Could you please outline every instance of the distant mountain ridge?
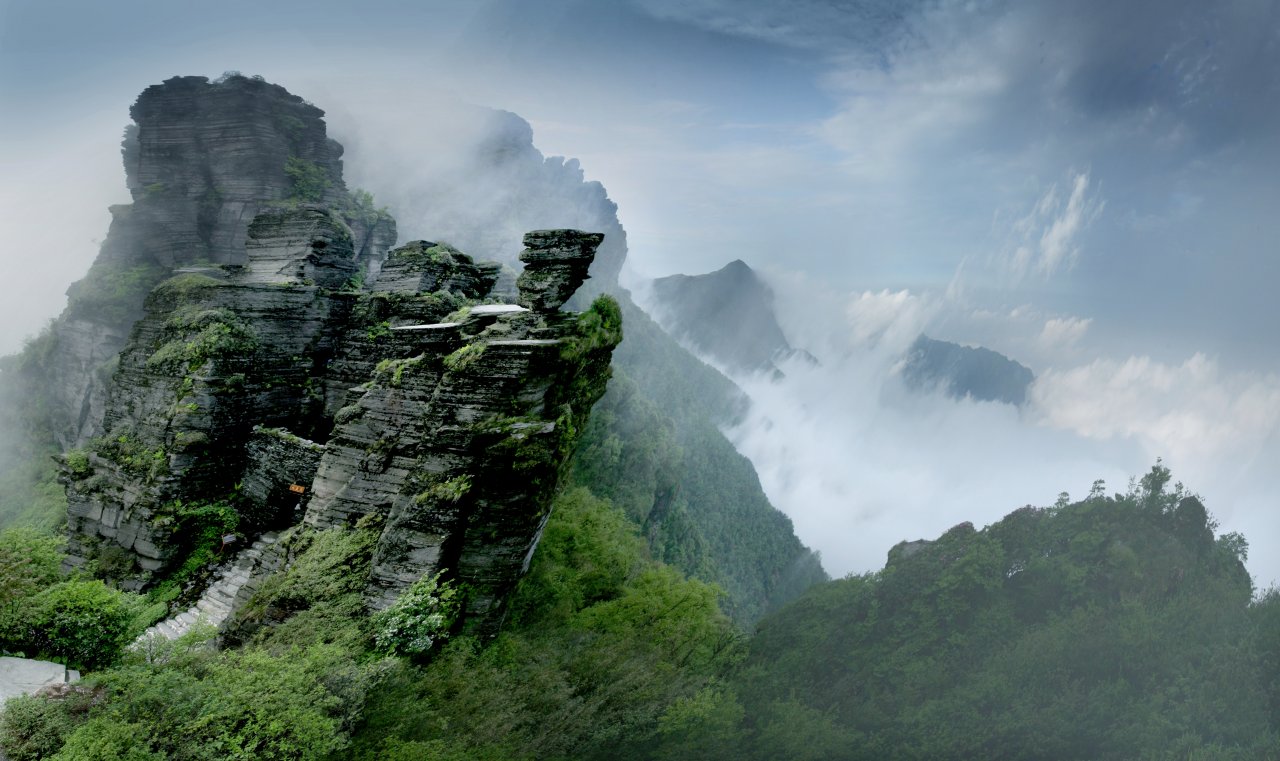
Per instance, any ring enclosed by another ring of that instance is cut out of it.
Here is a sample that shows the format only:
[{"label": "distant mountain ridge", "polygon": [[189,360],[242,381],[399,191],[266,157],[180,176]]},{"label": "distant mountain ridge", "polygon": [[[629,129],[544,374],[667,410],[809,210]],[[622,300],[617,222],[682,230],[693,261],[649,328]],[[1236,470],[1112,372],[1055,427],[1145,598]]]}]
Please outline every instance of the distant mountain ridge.
[{"label": "distant mountain ridge", "polygon": [[1020,406],[1025,402],[1028,389],[1034,378],[1033,372],[1023,365],[995,351],[981,347],[972,347],[935,339],[921,334],[905,354],[901,375],[907,386],[915,390],[927,390],[936,386],[955,399],[971,398],[981,401],[995,401]]},{"label": "distant mountain ridge", "polygon": [[[817,362],[809,353],[792,347],[774,313],[774,296],[768,285],[744,262],[736,259],[717,271],[699,275],[676,274],[652,281],[655,312],[667,333],[690,344],[697,353],[736,372],[766,372],[778,378],[783,375],[777,363],[796,354]],[[902,380],[913,391],[926,392],[939,388],[952,398],[1002,402],[1016,406],[1024,404],[1034,375],[1029,368],[993,350],[938,340],[921,333],[904,354],[900,372]]]},{"label": "distant mountain ridge", "polygon": [[701,275],[673,275],[653,281],[653,293],[668,330],[678,337],[687,340],[700,352],[734,370],[751,372],[760,371],[780,373],[775,361],[794,355],[796,351],[787,340],[773,312],[773,292],[752,269],[741,260],[734,260],[719,270]]}]

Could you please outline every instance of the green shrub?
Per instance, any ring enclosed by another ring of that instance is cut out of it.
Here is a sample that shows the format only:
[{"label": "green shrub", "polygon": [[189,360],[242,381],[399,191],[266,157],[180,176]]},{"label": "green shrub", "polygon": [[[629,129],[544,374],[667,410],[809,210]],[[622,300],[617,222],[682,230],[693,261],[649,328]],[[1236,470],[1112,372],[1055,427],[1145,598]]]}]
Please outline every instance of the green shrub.
[{"label": "green shrub", "polygon": [[343,211],[350,218],[370,226],[381,220],[390,220],[391,216],[386,207],[377,207],[373,195],[367,190],[357,188],[349,191]]},{"label": "green shrub", "polygon": [[291,199],[306,202],[322,202],[326,193],[333,183],[325,169],[314,162],[303,158],[290,156],[286,161],[284,171],[291,184]]},{"label": "green shrub", "polygon": [[447,583],[440,583],[438,575],[422,577],[400,596],[392,606],[375,614],[372,621],[378,647],[392,655],[419,656],[428,652],[437,642],[445,637],[458,608],[457,591]]},{"label": "green shrub", "polygon": [[111,435],[91,440],[90,445],[98,456],[115,463],[131,476],[145,480],[149,482],[165,473],[168,467],[168,454],[162,446],[150,448],[128,431],[123,432],[118,427]]},{"label": "green shrub", "polygon": [[64,659],[74,667],[91,670],[113,663],[132,636],[131,624],[137,612],[134,602],[138,597],[107,587],[100,581],[73,581],[61,582],[44,590],[32,599],[28,623],[32,642],[40,652]]},{"label": "green shrub", "polygon": [[[225,309],[200,309],[186,307],[177,309],[165,325],[167,341],[155,350],[147,360],[147,367],[171,371],[182,370],[193,372],[201,368],[208,361],[249,355],[258,348],[258,340],[252,329],[233,313]],[[185,388],[185,382],[179,392],[181,396]]]},{"label": "green shrub", "polygon": [[132,726],[131,736],[146,739],[150,748],[140,742],[119,752],[155,751],[160,758],[245,761],[291,761],[328,758],[346,745],[348,728],[355,720],[371,683],[369,674],[352,660],[350,652],[340,647],[319,645],[273,653],[259,647],[235,651],[190,650],[162,663],[128,666],[101,673],[95,677],[107,693],[107,701],[95,711],[96,717],[110,720],[82,730],[82,738],[104,743],[116,737],[122,726]]},{"label": "green shrub", "polygon": [[64,539],[43,533],[31,528],[20,527],[0,531],[0,606],[11,604],[27,598],[58,580],[60,565],[63,557],[62,548]]},{"label": "green shrub", "polygon": [[355,529],[334,528],[316,532],[299,532],[285,540],[294,560],[287,567],[266,580],[245,607],[245,615],[260,615],[268,606],[291,611],[304,610],[322,601],[334,601],[347,594],[363,592],[368,577],[369,565],[378,537],[378,532],[362,527]]},{"label": "green shrub", "polygon": [[178,303],[191,300],[207,289],[220,286],[224,284],[217,279],[197,272],[190,272],[171,277],[158,284],[155,288],[155,292]]},{"label": "green shrub", "polygon": [[81,478],[90,474],[91,469],[87,453],[83,450],[78,449],[74,449],[65,453],[64,457],[64,461],[68,471],[77,478]]},{"label": "green shrub", "polygon": [[177,555],[182,561],[170,576],[171,580],[180,584],[191,579],[217,561],[222,536],[235,532],[239,526],[240,514],[231,503],[230,498],[199,500],[190,502],[176,501],[169,504],[152,522],[159,528],[167,527],[179,543]]},{"label": "green shrub", "polygon": [[29,526],[48,532],[55,530],[65,519],[67,506],[65,488],[57,481],[58,470],[52,459],[57,453],[56,446],[42,447],[5,468],[0,466],[0,526]]},{"label": "green shrub", "polygon": [[77,728],[67,739],[61,750],[50,761],[164,761],[165,756],[152,750],[144,726],[105,717],[93,719]]},{"label": "green shrub", "polygon": [[68,290],[68,313],[75,317],[94,320],[120,326],[126,326],[140,316],[146,295],[165,276],[165,270],[160,266],[150,263],[133,265],[99,261],[94,264],[83,279],[73,284]]},{"label": "green shrub", "polygon": [[446,368],[454,372],[462,372],[483,354],[486,345],[482,341],[463,346],[445,357],[443,361]]},{"label": "green shrub", "polygon": [[14,528],[0,533],[0,647],[12,651],[22,651],[29,647],[27,623],[32,606],[32,598],[42,590],[60,580],[62,538],[47,535],[30,528]]},{"label": "green shrub", "polygon": [[[467,636],[451,638],[422,669],[403,661],[370,696],[364,722],[347,757],[358,759],[411,758],[474,759],[626,758],[651,757],[634,751],[657,738],[661,721],[679,701],[690,702],[733,660],[738,636],[729,621],[716,609],[716,591],[704,584],[689,581],[647,558],[643,541],[621,511],[580,488],[558,498],[529,572],[511,601],[512,614],[503,632],[489,644]],[[689,734],[693,724],[730,728],[738,714],[731,695],[719,700],[714,705],[690,704],[685,719],[672,729]]]},{"label": "green shrub", "polygon": [[62,747],[68,735],[75,730],[77,722],[72,710],[75,704],[71,701],[55,701],[21,694],[7,701],[0,715],[0,748],[10,761],[37,761],[50,757]]}]

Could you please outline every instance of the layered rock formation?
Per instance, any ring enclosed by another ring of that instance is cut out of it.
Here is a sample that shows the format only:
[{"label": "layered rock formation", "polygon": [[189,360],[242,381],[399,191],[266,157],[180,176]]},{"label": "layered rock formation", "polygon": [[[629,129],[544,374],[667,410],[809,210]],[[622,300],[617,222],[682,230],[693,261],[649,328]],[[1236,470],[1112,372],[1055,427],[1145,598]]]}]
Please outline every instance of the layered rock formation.
[{"label": "layered rock formation", "polygon": [[610,299],[602,299],[576,319],[557,310],[582,282],[601,236],[569,231],[538,231],[525,236],[527,269],[520,286],[520,300],[533,306],[483,305],[470,308],[449,321],[391,328],[415,344],[415,357],[382,362],[360,397],[337,412],[335,430],[322,459],[305,521],[316,528],[348,525],[372,515],[384,522],[367,597],[372,608],[385,607],[427,570],[448,573],[468,588],[467,617],[480,631],[492,630],[501,618],[500,601],[526,568],[549,511],[559,472],[592,404],[603,394],[612,347],[621,340],[619,312]]},{"label": "layered rock formation", "polygon": [[272,204],[315,203],[337,210],[348,228],[354,269],[370,275],[395,239],[395,221],[373,209],[365,197],[348,195],[342,177],[342,146],[327,137],[322,111],[274,84],[236,75],[212,83],[205,77],[177,77],[145,90],[134,104],[122,151],[132,204],[111,207],[113,222],[102,249],[87,277],[70,288],[67,311],[55,324],[51,351],[26,379],[46,402],[47,426],[61,447],[76,446],[101,431],[111,362],[122,349],[152,287],[181,268],[196,265],[245,265],[250,223]]},{"label": "layered rock formation", "polygon": [[994,401],[1019,406],[1025,402],[1028,389],[1035,377],[1030,369],[999,353],[982,347],[971,347],[930,338],[922,334],[906,352],[900,374],[908,387],[918,390],[942,389],[948,396],[959,399],[970,398],[980,401]]},{"label": "layered rock formation", "polygon": [[382,267],[372,290],[376,293],[454,292],[475,293],[487,293],[491,291],[502,267],[492,262],[475,263],[470,257],[447,244],[427,241],[414,241],[397,249]]},{"label": "layered rock formation", "polygon": [[[713,541],[701,543],[678,510],[658,510],[667,547],[654,549],[758,608],[794,554],[805,552],[761,492],[748,463],[717,480],[704,477],[707,447],[732,452],[713,424],[732,384],[672,342],[615,287],[626,237],[602,185],[586,181],[577,163],[538,154],[527,124],[514,115],[486,111],[473,145],[450,144],[442,151],[461,158],[453,181],[430,182],[417,216],[430,225],[431,236],[503,261],[502,267],[475,261],[448,244],[415,240],[393,251],[396,223],[365,194],[342,188],[340,147],[326,138],[320,110],[259,79],[234,76],[218,81],[182,77],[147,90],[136,108],[123,153],[135,202],[114,208],[112,229],[94,271],[72,290],[71,306],[50,333],[2,371],[0,391],[40,440],[25,450],[31,461],[49,462],[40,450],[79,443],[64,459],[60,476],[68,488],[71,563],[136,589],[193,566],[200,543],[232,516],[243,547],[258,533],[285,529],[308,512],[322,460],[348,434],[353,412],[383,393],[394,407],[393,383],[434,367],[439,376],[431,411],[502,408],[502,394],[514,394],[510,410],[481,430],[425,436],[425,424],[400,416],[395,423],[423,429],[422,456],[460,456],[445,441],[455,435],[472,447],[451,472],[531,473],[525,480],[494,482],[510,493],[470,490],[446,524],[451,538],[440,542],[440,570],[473,579],[472,621],[484,629],[500,618],[502,593],[528,557],[550,466],[576,436],[584,406],[602,383],[598,348],[578,351],[617,331],[615,315],[601,307],[579,321],[562,309],[587,304],[590,294],[612,289],[640,328],[629,342],[632,371],[664,411],[713,437],[672,450],[688,462],[684,503]],[[396,545],[400,537],[428,547],[423,512],[400,497],[456,494],[462,482],[410,469],[400,491],[381,484],[387,503],[360,513],[398,527],[386,533],[369,602],[384,605],[413,563]],[[605,237],[540,233],[528,242],[525,258],[558,260],[552,268],[518,262],[519,231],[552,225],[604,231]],[[760,578],[742,593],[703,556],[714,544],[715,564]],[[360,454],[372,469],[397,442],[380,432]],[[585,270],[595,278],[564,304],[575,280]],[[501,361],[532,374],[522,381],[494,364]],[[401,179],[420,189],[423,175],[405,170]],[[199,586],[190,582],[181,604],[193,603]],[[751,520],[732,512],[729,506],[750,506]],[[458,348],[484,346],[478,358]],[[521,293],[517,268],[529,270]],[[750,499],[721,482],[751,490]]]},{"label": "layered rock formation", "polygon": [[520,304],[537,311],[554,311],[567,301],[587,277],[592,253],[600,244],[605,236],[598,234],[581,234],[576,231],[546,230],[530,233],[524,237],[525,249],[518,258],[526,265],[524,271],[516,281]]},{"label": "layered rock formation", "polygon": [[467,589],[465,619],[475,631],[492,632],[502,620],[501,601],[525,570],[549,511],[561,468],[607,380],[612,349],[621,340],[620,315],[613,301],[604,297],[579,317],[558,309],[581,284],[602,236],[566,230],[529,233],[519,299],[531,306],[477,303],[495,283],[498,267],[440,245],[417,241],[391,252],[376,290],[357,289],[352,279],[359,267],[349,226],[329,207],[307,205],[263,211],[251,224],[241,263],[183,271],[156,287],[120,358],[104,415],[105,436],[62,458],[68,498],[69,561],[140,589],[169,571],[192,549],[192,516],[232,508],[237,530],[250,535],[296,523],[305,502],[305,525],[323,529],[370,517],[383,525],[367,598],[372,609],[387,606],[423,575],[444,574]]}]

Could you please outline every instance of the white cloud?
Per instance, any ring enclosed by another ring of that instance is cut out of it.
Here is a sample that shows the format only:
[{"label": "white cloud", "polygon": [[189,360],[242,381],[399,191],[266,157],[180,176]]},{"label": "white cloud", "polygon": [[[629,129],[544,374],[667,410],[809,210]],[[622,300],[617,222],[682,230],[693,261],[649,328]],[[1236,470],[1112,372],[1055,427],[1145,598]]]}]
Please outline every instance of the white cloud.
[{"label": "white cloud", "polygon": [[935,308],[928,300],[907,290],[891,291],[886,289],[878,292],[862,292],[852,296],[845,310],[851,332],[851,337],[855,346],[875,346],[883,344],[889,348],[903,349],[921,333]]},{"label": "white cloud", "polygon": [[[835,574],[879,568],[889,547],[903,539],[933,538],[960,521],[990,522],[1027,503],[1049,504],[1062,489],[1083,493],[1096,477],[1120,482],[1144,466],[1137,450],[1129,444],[1098,443],[1047,427],[1027,426],[1017,409],[1001,404],[955,401],[938,394],[924,396],[905,391],[894,371],[904,351],[920,332],[969,311],[931,292],[888,290],[842,293],[797,274],[769,271],[779,321],[791,342],[818,355],[819,366],[797,361],[784,364],[785,378],[778,382],[756,377],[734,378],[754,401],[747,418],[728,432],[738,449],[752,461],[772,502],[791,517],[802,540],[822,552],[827,569]],[[1031,317],[1014,318],[1006,311],[988,316],[988,321],[1013,323],[1030,333]]]},{"label": "white cloud", "polygon": [[1089,172],[1070,173],[1068,183],[1070,190],[1065,199],[1057,184],[1050,185],[1029,212],[1010,225],[1008,250],[1005,265],[1015,284],[1032,274],[1046,280],[1060,270],[1071,270],[1079,255],[1079,236],[1101,213],[1105,203],[1089,193],[1090,181]]},{"label": "white cloud", "polygon": [[[1202,354],[1180,363],[1164,363],[1145,357],[1071,364],[1094,321],[1085,317],[1049,314],[1031,304],[988,310],[966,307],[929,292],[884,290],[842,294],[797,274],[768,271],[778,317],[791,342],[819,355],[817,367],[798,361],[782,365],[786,377],[776,382],[757,377],[734,378],[754,401],[748,416],[727,434],[753,463],[772,502],[791,517],[802,540],[822,552],[827,568],[835,574],[878,568],[890,546],[903,539],[933,538],[960,521],[986,524],[1025,504],[1049,505],[1060,490],[1082,497],[1099,477],[1117,491],[1162,456],[1177,478],[1202,495],[1224,531],[1241,531],[1254,544],[1249,568],[1262,586],[1280,576],[1280,514],[1266,498],[1280,454],[1280,376],[1229,371]],[[945,338],[997,348],[1024,362],[1028,352],[1044,366],[1024,408],[906,392],[893,373],[904,347],[922,329]]]},{"label": "white cloud", "polygon": [[[859,179],[890,182],[907,173],[905,180],[916,180],[915,174],[928,176],[943,168],[941,163],[954,163],[956,145],[963,145],[971,131],[985,122],[994,101],[1005,93],[1010,81],[997,50],[1008,42],[997,35],[997,39],[973,39],[965,42],[930,40],[920,46],[896,51],[887,63],[846,62],[826,75],[825,82],[840,103],[839,111],[822,123],[819,134],[845,154],[844,168]],[[960,160],[966,164],[981,157],[970,152]]]},{"label": "white cloud", "polygon": [[1051,318],[1046,320],[1038,339],[1042,347],[1048,352],[1071,348],[1077,345],[1084,336],[1092,322],[1092,318],[1068,317]]},{"label": "white cloud", "polygon": [[1272,439],[1280,425],[1280,377],[1250,373],[1231,374],[1223,371],[1215,361],[1198,352],[1180,364],[1165,364],[1144,356],[1133,356],[1121,361],[1101,358],[1081,367],[1044,372],[1033,386],[1031,396],[1039,423],[1096,439],[1130,437],[1140,441],[1149,453],[1188,463],[1216,461],[1231,457],[1246,457]]},{"label": "white cloud", "polygon": [[892,370],[901,353],[883,345],[859,347],[842,356],[824,357],[817,367],[798,360],[782,365],[786,377],[776,383],[757,377],[735,378],[754,402],[745,420],[727,432],[737,448],[752,461],[772,502],[791,517],[801,540],[821,552],[827,569],[835,575],[873,570],[882,566],[888,549],[901,540],[936,537],[958,522],[991,523],[1024,504],[1048,505],[1063,489],[1082,495],[1095,478],[1121,483],[1142,466],[1140,458],[1126,455],[1125,446],[1101,445],[1056,430],[1025,425],[1016,408],[1003,404],[953,400],[939,394],[921,395],[905,391]]}]

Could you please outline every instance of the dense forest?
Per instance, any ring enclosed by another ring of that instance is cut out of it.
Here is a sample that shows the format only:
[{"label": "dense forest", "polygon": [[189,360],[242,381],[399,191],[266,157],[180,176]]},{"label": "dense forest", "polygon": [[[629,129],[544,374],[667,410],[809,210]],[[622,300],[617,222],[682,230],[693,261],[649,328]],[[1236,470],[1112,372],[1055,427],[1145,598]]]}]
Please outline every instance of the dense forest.
[{"label": "dense forest", "polygon": [[[962,523],[934,541],[898,545],[881,571],[818,585],[749,632],[721,613],[724,592],[653,558],[639,526],[620,508],[579,485],[562,493],[504,631],[493,641],[441,633],[425,646],[400,637],[392,615],[365,616],[360,601],[373,534],[365,527],[298,534],[290,539],[297,560],[242,611],[221,651],[204,647],[200,630],[154,652],[121,649],[144,626],[151,600],[87,579],[59,579],[57,538],[14,528],[1,537],[4,646],[96,670],[60,699],[18,697],[5,710],[0,741],[11,759],[433,758],[450,759],[620,758],[901,759],[997,757],[1036,759],[1274,759],[1280,718],[1280,594],[1254,593],[1241,563],[1247,544],[1237,535],[1218,536],[1200,499],[1171,484],[1169,471],[1158,464],[1125,494],[1105,495],[1100,486],[1085,500],[1017,511],[981,531]],[[449,614],[448,597],[427,589],[399,610],[404,615]]]}]

